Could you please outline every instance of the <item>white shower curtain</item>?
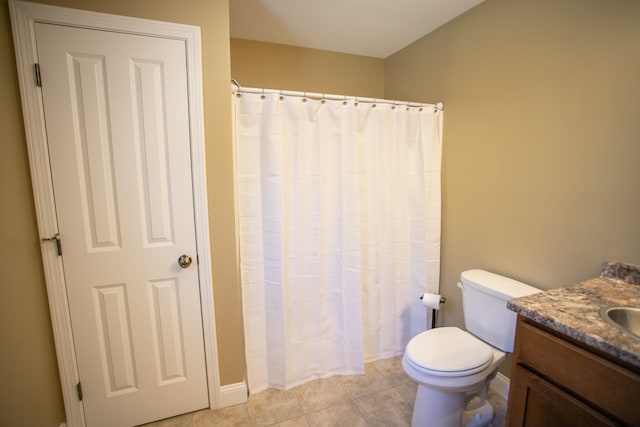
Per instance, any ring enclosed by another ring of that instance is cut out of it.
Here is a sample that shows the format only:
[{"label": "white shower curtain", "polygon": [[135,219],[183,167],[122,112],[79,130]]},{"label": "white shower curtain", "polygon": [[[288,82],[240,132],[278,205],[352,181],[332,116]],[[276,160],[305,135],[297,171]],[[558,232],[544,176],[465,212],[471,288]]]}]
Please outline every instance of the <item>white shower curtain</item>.
[{"label": "white shower curtain", "polygon": [[427,312],[418,299],[423,293],[439,291],[440,231],[440,178],[442,113],[431,106],[417,107],[350,100],[314,100],[299,96],[283,96],[277,93],[237,93],[233,94],[242,291],[248,386],[253,393],[269,388],[287,389],[312,379],[364,372],[364,362],[401,354],[410,338],[427,327]]}]

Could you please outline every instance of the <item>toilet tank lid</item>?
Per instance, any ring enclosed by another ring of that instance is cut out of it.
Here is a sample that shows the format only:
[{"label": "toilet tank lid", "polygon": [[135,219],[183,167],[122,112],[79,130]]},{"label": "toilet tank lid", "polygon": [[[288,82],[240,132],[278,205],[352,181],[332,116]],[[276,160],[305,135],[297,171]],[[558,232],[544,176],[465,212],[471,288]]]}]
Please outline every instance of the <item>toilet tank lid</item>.
[{"label": "toilet tank lid", "polygon": [[483,270],[477,269],[465,271],[461,273],[461,279],[463,286],[469,286],[483,289],[487,292],[501,299],[507,300],[528,295],[535,293],[541,292],[541,290],[513,279]]}]

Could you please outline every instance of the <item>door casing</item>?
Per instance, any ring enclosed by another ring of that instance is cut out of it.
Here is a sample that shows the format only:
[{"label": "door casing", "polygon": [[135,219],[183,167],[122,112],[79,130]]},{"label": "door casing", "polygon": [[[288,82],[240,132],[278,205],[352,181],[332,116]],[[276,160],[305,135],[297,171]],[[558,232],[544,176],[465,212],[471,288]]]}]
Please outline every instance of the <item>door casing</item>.
[{"label": "door casing", "polygon": [[[219,408],[220,396],[219,372],[217,351],[207,202],[201,50],[200,27],[78,10],[13,0],[9,0],[25,130],[39,235],[42,240],[58,234],[41,91],[35,80],[34,65],[38,62],[35,41],[34,24],[38,22],[183,40],[187,51],[187,68],[193,187],[197,249],[199,256],[198,269],[203,320],[204,341],[210,409]],[[83,406],[77,395],[78,374],[62,262],[57,253],[55,242],[41,240],[44,271],[66,416],[68,426],[85,426]]]}]

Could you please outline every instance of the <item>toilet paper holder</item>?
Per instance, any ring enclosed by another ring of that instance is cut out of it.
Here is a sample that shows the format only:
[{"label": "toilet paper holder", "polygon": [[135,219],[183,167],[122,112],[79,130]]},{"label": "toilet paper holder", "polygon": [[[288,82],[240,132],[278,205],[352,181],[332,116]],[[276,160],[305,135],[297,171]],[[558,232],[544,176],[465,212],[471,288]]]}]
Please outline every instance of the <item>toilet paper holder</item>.
[{"label": "toilet paper holder", "polygon": [[[440,296],[440,304],[442,304],[446,303],[446,298],[442,296]],[[422,300],[424,296],[423,294],[419,299]]]},{"label": "toilet paper holder", "polygon": [[[437,312],[438,310],[434,308],[433,310],[432,308],[432,318],[431,329],[435,328],[436,327],[437,317]],[[446,302],[446,298],[442,296],[440,296],[439,301],[439,305],[443,304]],[[425,294],[421,295],[419,299],[423,301],[424,295]]]}]

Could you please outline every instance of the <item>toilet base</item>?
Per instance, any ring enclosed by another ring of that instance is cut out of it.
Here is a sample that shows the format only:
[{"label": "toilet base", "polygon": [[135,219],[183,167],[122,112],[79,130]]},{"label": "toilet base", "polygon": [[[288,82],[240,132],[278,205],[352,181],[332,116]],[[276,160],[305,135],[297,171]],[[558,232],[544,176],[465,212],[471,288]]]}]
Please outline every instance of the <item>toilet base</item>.
[{"label": "toilet base", "polygon": [[471,410],[464,410],[462,416],[461,427],[482,427],[487,425],[491,423],[493,419],[494,411],[493,407],[489,402],[485,402],[481,407]]},{"label": "toilet base", "polygon": [[411,427],[482,427],[491,423],[494,415],[493,406],[486,400],[483,392],[488,388],[489,381],[486,386],[482,387],[480,391],[468,392],[448,393],[421,385],[418,388],[411,423]]},{"label": "toilet base", "polygon": [[465,393],[446,393],[420,385],[419,384],[415,402],[411,425],[413,427],[460,427],[462,420],[462,413],[461,409],[464,405],[465,397]]}]

